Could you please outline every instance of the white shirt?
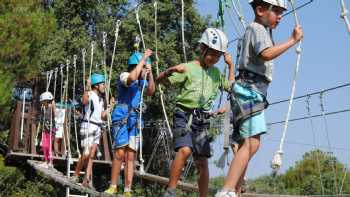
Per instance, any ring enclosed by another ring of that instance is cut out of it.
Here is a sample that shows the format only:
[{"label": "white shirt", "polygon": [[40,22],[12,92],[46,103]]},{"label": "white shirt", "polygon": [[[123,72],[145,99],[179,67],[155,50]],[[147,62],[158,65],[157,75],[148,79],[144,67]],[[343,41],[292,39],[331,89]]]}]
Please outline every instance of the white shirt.
[{"label": "white shirt", "polygon": [[84,118],[84,120],[88,121],[92,121],[98,123],[102,123],[101,115],[104,110],[104,102],[102,97],[98,96],[98,94],[93,91],[89,91],[88,93],[89,97],[89,104],[85,105],[84,108],[85,113]]}]

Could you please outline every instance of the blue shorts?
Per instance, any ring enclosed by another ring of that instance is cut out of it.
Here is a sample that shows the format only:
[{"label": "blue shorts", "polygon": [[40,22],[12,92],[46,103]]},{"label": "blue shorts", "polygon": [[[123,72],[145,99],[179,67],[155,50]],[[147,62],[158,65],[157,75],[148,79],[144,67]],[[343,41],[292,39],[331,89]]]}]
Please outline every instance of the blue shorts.
[{"label": "blue shorts", "polygon": [[180,110],[175,110],[173,120],[174,144],[174,148],[176,152],[183,147],[188,147],[192,149],[194,157],[204,157],[208,158],[211,157],[211,151],[210,142],[212,141],[208,135],[209,123],[205,123],[201,120],[193,116],[191,127],[191,131],[185,131],[188,120],[190,113],[185,112]]},{"label": "blue shorts", "polygon": [[[128,146],[127,147],[135,151],[137,151],[139,147],[140,136],[139,133],[139,114],[136,112],[130,112],[124,111],[123,119],[115,120],[113,121],[112,126],[113,145],[113,149],[116,149]],[[118,109],[114,109],[119,111],[119,113],[123,113],[123,110],[121,110],[117,108]]]},{"label": "blue shorts", "polygon": [[[263,110],[244,120],[239,126],[239,128],[235,128],[232,135],[232,140],[235,142],[239,142],[246,138],[263,134],[267,132],[267,130],[264,110]],[[243,85],[238,82],[234,84],[233,91],[235,91],[236,99],[241,103],[243,103],[251,101],[263,101],[263,95],[258,92],[253,90],[251,87]]]}]

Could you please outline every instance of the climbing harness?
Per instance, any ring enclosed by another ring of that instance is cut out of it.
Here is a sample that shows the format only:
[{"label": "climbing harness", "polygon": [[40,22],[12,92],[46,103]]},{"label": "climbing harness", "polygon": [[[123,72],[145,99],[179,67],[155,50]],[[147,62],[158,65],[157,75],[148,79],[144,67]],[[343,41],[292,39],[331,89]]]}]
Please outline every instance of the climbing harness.
[{"label": "climbing harness", "polygon": [[[296,49],[297,58],[296,63],[293,80],[291,94],[289,102],[288,109],[285,121],[283,132],[280,143],[279,150],[275,153],[272,161],[271,166],[273,170],[278,171],[280,168],[282,164],[283,148],[287,130],[288,128],[288,124],[293,102],[295,93],[296,86],[296,82],[299,69],[301,54],[301,47],[302,41],[300,40]],[[295,8],[294,0],[288,0],[292,8],[294,15],[296,25],[300,24]]]}]

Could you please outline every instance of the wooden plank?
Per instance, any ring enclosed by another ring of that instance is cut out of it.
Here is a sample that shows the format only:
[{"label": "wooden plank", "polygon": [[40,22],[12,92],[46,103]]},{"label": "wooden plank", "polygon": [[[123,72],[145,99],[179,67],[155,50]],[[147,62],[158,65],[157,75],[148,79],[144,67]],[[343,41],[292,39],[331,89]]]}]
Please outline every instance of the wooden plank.
[{"label": "wooden plank", "polygon": [[[156,175],[148,173],[143,173],[142,175],[139,171],[135,171],[135,175],[138,176],[143,179],[146,180],[159,183],[159,184],[164,185],[168,185],[169,179],[170,178],[163,177]],[[196,185],[191,184],[180,181],[179,180],[177,187],[184,191],[193,192],[198,192],[198,186]]]},{"label": "wooden plank", "polygon": [[68,177],[63,174],[57,170],[44,168],[39,166],[42,162],[40,162],[32,160],[28,160],[27,163],[31,166],[37,171],[42,173],[44,176],[49,178],[59,183],[63,186],[66,186],[72,189],[78,190],[79,191],[83,193],[87,193],[93,196],[107,196],[102,193],[92,189],[88,188],[76,183],[71,182],[68,178]]}]

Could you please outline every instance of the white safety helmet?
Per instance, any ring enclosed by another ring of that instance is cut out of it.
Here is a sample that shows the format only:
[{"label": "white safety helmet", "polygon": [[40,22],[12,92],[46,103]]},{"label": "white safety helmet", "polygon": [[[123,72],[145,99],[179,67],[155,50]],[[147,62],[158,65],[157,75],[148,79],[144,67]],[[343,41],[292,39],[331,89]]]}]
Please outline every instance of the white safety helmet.
[{"label": "white safety helmet", "polygon": [[42,93],[40,96],[40,102],[48,100],[53,100],[54,99],[52,93],[47,91],[47,92]]},{"label": "white safety helmet", "polygon": [[250,4],[254,2],[255,1],[261,1],[272,5],[275,6],[283,8],[285,10],[287,10],[287,4],[285,0],[249,0],[249,2]]},{"label": "white safety helmet", "polygon": [[221,31],[221,30],[214,28],[207,28],[202,35],[201,40],[200,38],[199,43],[203,43],[204,44],[210,48],[215,50],[220,51],[224,53],[227,51],[228,45],[228,39],[224,32]]},{"label": "white safety helmet", "polygon": [[129,72],[122,72],[120,75],[120,80],[123,85],[127,86],[127,81],[130,74]]}]

